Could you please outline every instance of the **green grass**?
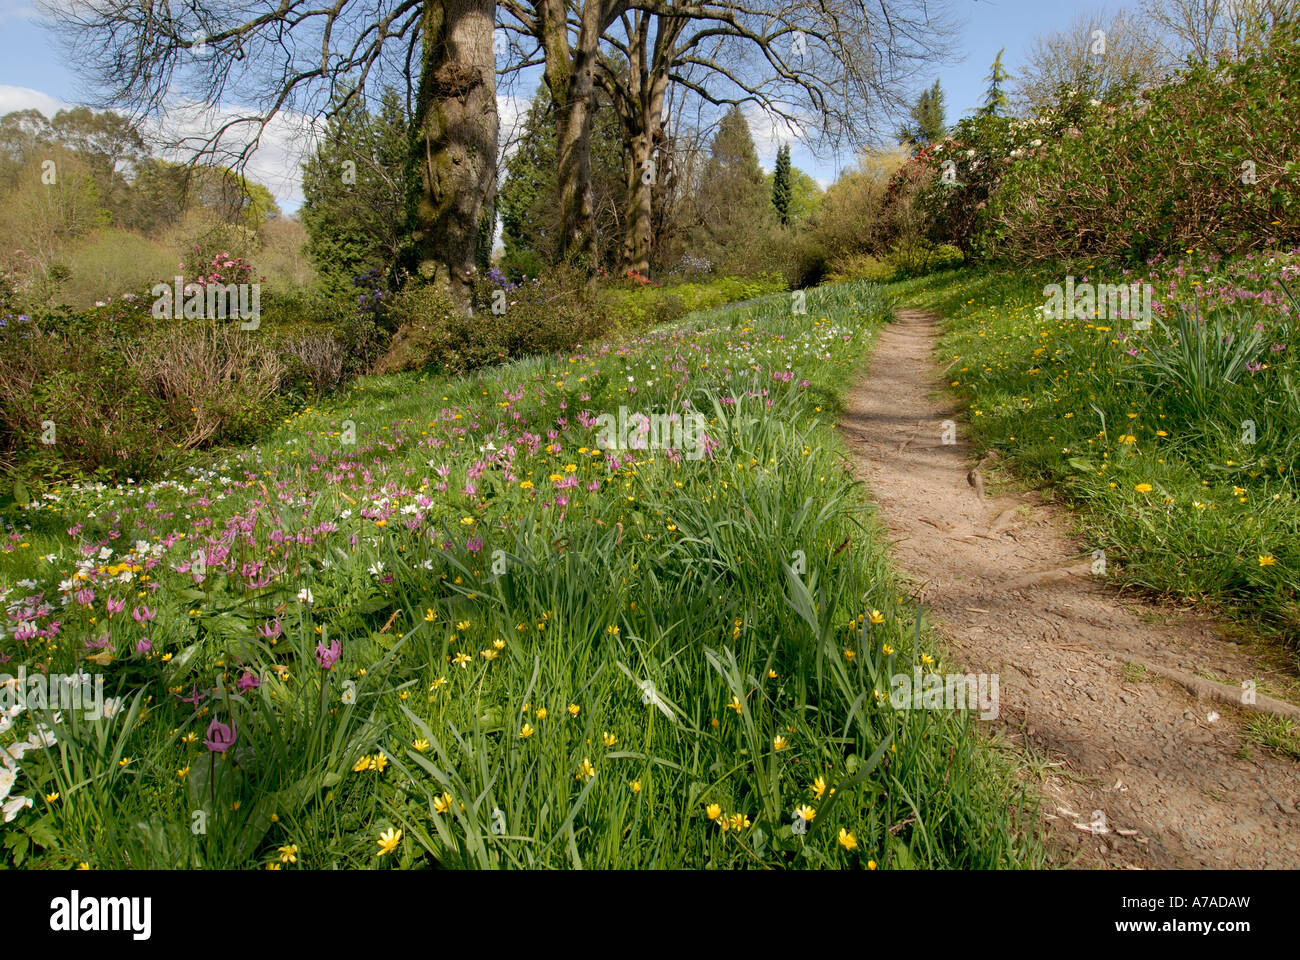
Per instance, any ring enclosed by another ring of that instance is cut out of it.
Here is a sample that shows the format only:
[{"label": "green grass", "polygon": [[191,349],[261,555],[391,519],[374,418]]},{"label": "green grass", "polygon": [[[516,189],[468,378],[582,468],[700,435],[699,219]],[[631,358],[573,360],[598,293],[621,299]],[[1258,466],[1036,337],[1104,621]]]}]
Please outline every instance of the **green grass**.
[{"label": "green grass", "polygon": [[[876,287],[853,283],[808,293],[808,314],[792,315],[790,295],[565,356],[533,358],[454,381],[413,375],[365,379],[323,408],[302,410],[263,444],[202,460],[156,484],[76,485],[36,492],[31,506],[14,512],[0,553],[4,670],[92,671],[122,703],[111,718],[29,708],[0,741],[9,744],[45,723],[58,742],[23,755],[13,792],[34,800],[4,830],[10,861],[40,867],[228,867],[985,868],[1041,865],[1029,801],[1008,760],[986,746],[966,712],[892,709],[889,678],[927,657],[942,661],[917,610],[901,597],[884,545],[831,425],[892,302]],[[682,410],[684,400],[706,415],[713,455],[688,460],[658,449],[602,454],[578,413]],[[236,742],[221,754],[203,746],[217,720],[238,730]],[[337,641],[340,659],[323,667],[319,656]],[[380,844],[387,831],[402,832],[388,853]]]},{"label": "green grass", "polygon": [[1106,550],[1108,574],[1121,583],[1187,601],[1210,604],[1251,625],[1255,634],[1283,640],[1294,669],[1300,618],[1295,592],[1300,584],[1300,517],[1295,468],[1300,425],[1295,311],[1275,280],[1296,257],[1279,256],[1265,263],[1262,258],[1225,263],[1195,257],[1145,270],[1166,306],[1148,331],[1137,331],[1125,320],[1051,320],[1042,315],[1045,285],[1091,274],[1094,282],[1126,283],[1145,278],[1095,264],[1030,273],[998,268],[967,269],[891,286],[892,295],[943,314],[947,328],[937,353],[978,445],[1002,452],[1006,463],[1024,479],[1051,484],[1078,507],[1091,547]]}]

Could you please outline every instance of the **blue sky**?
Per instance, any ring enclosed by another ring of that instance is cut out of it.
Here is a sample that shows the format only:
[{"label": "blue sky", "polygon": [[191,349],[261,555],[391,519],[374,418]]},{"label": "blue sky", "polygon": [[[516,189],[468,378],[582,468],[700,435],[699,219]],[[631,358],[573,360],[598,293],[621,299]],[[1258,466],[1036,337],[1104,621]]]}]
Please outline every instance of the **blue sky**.
[{"label": "blue sky", "polygon": [[[985,89],[985,78],[998,49],[1006,48],[1005,64],[1014,74],[1036,35],[1065,27],[1079,14],[1100,10],[1115,11],[1129,3],[1103,3],[1092,0],[951,0],[955,14],[964,21],[954,53],[960,62],[939,67],[935,72],[946,94],[950,124],[977,107]],[[36,22],[36,14],[29,0],[0,0],[0,114],[33,106],[47,113],[81,100],[85,92],[54,37]],[[294,137],[286,133],[279,142],[275,141],[256,158],[249,172],[270,187],[286,212],[296,209],[300,202],[295,167]],[[854,163],[852,155],[816,158],[797,143],[792,150],[793,162],[825,184],[834,180],[841,169]],[[761,159],[770,170],[778,139],[751,119]],[[519,92],[531,92],[531,88],[521,84]]]}]

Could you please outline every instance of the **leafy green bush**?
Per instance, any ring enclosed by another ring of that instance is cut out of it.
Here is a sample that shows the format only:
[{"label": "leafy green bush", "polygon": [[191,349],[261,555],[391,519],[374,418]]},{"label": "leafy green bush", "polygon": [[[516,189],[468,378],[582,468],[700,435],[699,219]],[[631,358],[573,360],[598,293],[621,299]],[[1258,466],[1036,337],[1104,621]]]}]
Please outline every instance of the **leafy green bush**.
[{"label": "leafy green bush", "polygon": [[577,274],[557,269],[546,280],[502,287],[484,284],[476,291],[474,313],[468,316],[435,285],[428,284],[411,287],[397,295],[389,308],[389,318],[397,326],[392,342],[375,368],[378,374],[429,368],[457,374],[518,357],[566,350],[609,329],[613,318],[602,297]]},{"label": "leafy green bush", "polygon": [[1228,252],[1300,244],[1300,128],[1294,118],[1296,91],[1300,83],[1300,25],[1279,24],[1265,48],[1234,64],[1194,66],[1146,95],[1113,108],[1104,104],[1084,112],[1063,138],[1050,140],[1023,162],[1012,167],[988,210],[986,246],[992,252],[1032,263],[1077,258],[1143,260],[1155,253],[1200,248]]}]

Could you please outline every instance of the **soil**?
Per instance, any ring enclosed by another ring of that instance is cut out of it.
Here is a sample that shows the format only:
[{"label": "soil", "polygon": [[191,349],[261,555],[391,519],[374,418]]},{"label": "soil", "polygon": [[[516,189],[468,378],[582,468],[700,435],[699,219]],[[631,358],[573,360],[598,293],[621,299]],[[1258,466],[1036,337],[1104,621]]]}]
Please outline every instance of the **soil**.
[{"label": "soil", "polygon": [[1121,592],[1095,571],[1095,555],[1072,535],[1075,519],[1066,507],[1004,481],[991,457],[976,462],[933,357],[940,322],[924,312],[904,309],[878,337],[867,378],[852,391],[840,428],[893,540],[895,561],[926,607],[948,653],[943,671],[998,673],[1001,711],[988,733],[1014,748],[1027,775],[1038,775],[1043,835],[1058,865],[1121,868],[1300,868],[1300,764],[1244,739],[1243,728],[1255,712],[1300,717],[1300,708],[1259,694],[1254,703],[1243,703],[1241,681],[1265,676],[1269,668],[1210,617]]}]

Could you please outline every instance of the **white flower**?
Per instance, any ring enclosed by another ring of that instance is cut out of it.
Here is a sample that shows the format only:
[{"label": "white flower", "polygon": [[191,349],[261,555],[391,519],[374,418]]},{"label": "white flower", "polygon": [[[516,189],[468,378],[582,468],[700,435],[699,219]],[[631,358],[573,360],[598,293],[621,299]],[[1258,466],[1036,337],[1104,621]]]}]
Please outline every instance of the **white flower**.
[{"label": "white flower", "polygon": [[382,573],[384,569],[384,565],[382,561],[380,561],[370,566],[368,571],[371,576],[377,576]]},{"label": "white flower", "polygon": [[304,588],[299,591],[297,597],[298,601],[309,605],[314,602],[314,598],[309,588]]},{"label": "white flower", "polygon": [[8,823],[16,817],[19,811],[25,807],[30,809],[33,805],[32,800],[26,797],[19,796],[13,798],[3,805],[4,822]]},{"label": "white flower", "polygon": [[340,515],[340,519],[345,520],[349,519],[352,515],[352,511],[349,509],[344,509]]},{"label": "white flower", "polygon": [[1036,139],[1031,142],[1030,146],[1034,148],[1042,147],[1043,141],[1040,139]]},{"label": "white flower", "polygon": [[16,767],[0,766],[0,801],[4,800],[9,794],[15,781],[18,772]]},{"label": "white flower", "polygon": [[972,158],[976,155],[976,151],[973,149],[969,149],[966,153],[967,158]]},{"label": "white flower", "polygon": [[107,560],[113,555],[113,549],[104,546],[99,552],[99,560]]}]

